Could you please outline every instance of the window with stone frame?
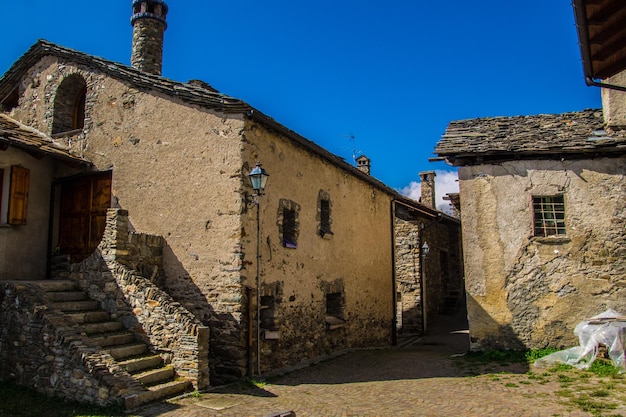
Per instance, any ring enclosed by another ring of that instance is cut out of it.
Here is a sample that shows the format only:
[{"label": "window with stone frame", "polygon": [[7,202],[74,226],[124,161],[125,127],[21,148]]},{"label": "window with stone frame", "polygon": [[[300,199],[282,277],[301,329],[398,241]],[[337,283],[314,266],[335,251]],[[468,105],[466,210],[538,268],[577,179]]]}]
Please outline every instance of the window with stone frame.
[{"label": "window with stone frame", "polygon": [[296,248],[299,234],[299,216],[300,206],[296,203],[290,200],[285,199],[281,199],[279,203],[278,218],[278,225],[281,243],[283,247],[295,249]]},{"label": "window with stone frame", "polygon": [[72,74],[63,80],[57,90],[54,102],[54,112],[52,134],[56,134],[70,132],[75,130],[84,129],[85,113],[86,96],[87,90],[85,80],[79,74]]},{"label": "window with stone frame", "polygon": [[536,237],[561,236],[566,234],[565,215],[565,208],[564,197],[561,193],[560,195],[540,196],[532,196],[533,222],[533,235]]},{"label": "window with stone frame", "polygon": [[331,228],[331,206],[330,195],[326,192],[324,190],[320,190],[318,196],[318,234],[322,237],[329,237],[333,235]]},{"label": "window with stone frame", "polygon": [[279,330],[278,329],[275,322],[275,297],[272,295],[265,296],[260,296],[260,325],[261,329],[273,331]]},{"label": "window with stone frame", "polygon": [[327,330],[332,330],[339,327],[341,327],[347,322],[344,318],[344,313],[343,309],[344,303],[343,294],[340,292],[335,292],[331,293],[326,293],[326,304],[325,321]]}]

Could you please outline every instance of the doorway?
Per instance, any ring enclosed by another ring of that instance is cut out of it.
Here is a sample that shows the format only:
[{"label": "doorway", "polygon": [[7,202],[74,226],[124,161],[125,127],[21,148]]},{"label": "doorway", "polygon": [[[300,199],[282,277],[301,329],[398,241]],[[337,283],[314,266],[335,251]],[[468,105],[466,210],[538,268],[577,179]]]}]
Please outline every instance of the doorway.
[{"label": "doorway", "polygon": [[58,247],[60,254],[69,254],[71,263],[79,262],[85,259],[93,253],[102,239],[106,223],[106,213],[111,204],[111,189],[112,175],[111,171],[72,179],[62,183],[60,196],[59,235]]}]

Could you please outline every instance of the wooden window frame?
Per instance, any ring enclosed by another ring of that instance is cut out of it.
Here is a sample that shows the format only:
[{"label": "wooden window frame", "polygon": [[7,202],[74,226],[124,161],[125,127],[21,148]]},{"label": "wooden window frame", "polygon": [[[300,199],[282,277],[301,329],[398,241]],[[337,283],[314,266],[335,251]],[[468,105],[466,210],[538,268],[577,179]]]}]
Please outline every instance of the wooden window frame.
[{"label": "wooden window frame", "polygon": [[546,195],[532,196],[533,233],[533,237],[566,236],[566,224],[565,220],[566,214],[564,194],[558,194],[556,195]]}]

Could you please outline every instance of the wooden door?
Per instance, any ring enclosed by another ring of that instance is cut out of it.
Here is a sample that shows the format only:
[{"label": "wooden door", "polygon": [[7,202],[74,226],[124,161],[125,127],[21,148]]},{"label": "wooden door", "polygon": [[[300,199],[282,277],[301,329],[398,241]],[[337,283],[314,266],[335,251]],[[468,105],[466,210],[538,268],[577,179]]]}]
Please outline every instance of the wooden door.
[{"label": "wooden door", "polygon": [[59,238],[59,245],[61,254],[69,254],[72,262],[79,262],[91,255],[97,247],[102,238],[106,221],[106,211],[110,207],[111,195],[111,173],[107,172],[71,180],[62,184],[61,191]]}]

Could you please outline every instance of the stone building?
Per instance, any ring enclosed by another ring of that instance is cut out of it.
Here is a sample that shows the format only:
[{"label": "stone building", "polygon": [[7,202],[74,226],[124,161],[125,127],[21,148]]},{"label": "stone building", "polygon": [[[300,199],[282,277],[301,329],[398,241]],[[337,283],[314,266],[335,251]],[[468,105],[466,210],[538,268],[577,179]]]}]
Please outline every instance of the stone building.
[{"label": "stone building", "polygon": [[396,241],[395,248],[396,292],[398,333],[403,334],[423,334],[427,332],[430,324],[440,313],[451,314],[465,308],[460,227],[458,220],[435,209],[435,172],[429,171],[420,173],[421,191],[420,206],[398,200],[394,206],[394,224]]},{"label": "stone building", "polygon": [[[203,81],[175,82],[160,75],[167,6],[162,0],[133,0],[133,66],[123,65],[44,41],[36,42],[0,79],[1,122],[11,128],[1,130],[0,172],[2,176],[0,242],[0,283],[7,285],[0,302],[7,323],[0,339],[0,378],[12,377],[43,390],[104,404],[122,399],[130,406],[155,397],[151,394],[136,394],[133,374],[118,363],[122,347],[103,349],[88,365],[78,363],[88,350],[92,356],[109,336],[84,339],[84,332],[74,331],[70,337],[55,327],[54,306],[44,300],[74,298],[80,289],[111,320],[121,322],[146,349],[163,357],[179,376],[190,379],[197,389],[216,384],[296,364],[334,351],[392,344],[396,333],[396,237],[392,214],[401,210],[410,221],[440,219],[445,235],[430,241],[438,262],[428,274],[434,280],[429,310],[437,311],[441,265],[457,273],[461,268],[446,266],[456,255],[441,258],[459,227],[458,221],[404,197],[369,175],[369,159],[366,172],[349,164],[242,101],[220,93]],[[64,364],[90,376],[97,367],[98,375],[82,385],[63,391],[58,384],[67,369],[35,358],[29,366],[16,366],[19,325],[39,320],[45,323],[29,327],[29,337],[45,351],[33,350],[33,358],[51,357],[45,348],[61,350],[65,340],[75,340]],[[45,291],[8,281],[68,278],[78,286],[64,294],[54,285]],[[265,191],[252,189],[248,177],[259,160],[270,175]]]},{"label": "stone building", "polygon": [[626,134],[604,124],[601,110],[587,110],[579,112],[551,115],[485,118],[451,122],[434,151],[459,169],[463,246],[470,333],[473,349],[564,347],[578,344],[572,331],[579,322],[609,308],[626,312],[626,233],[626,180]]},{"label": "stone building", "polygon": [[603,109],[550,115],[481,118],[451,122],[434,152],[459,169],[464,262],[471,343],[473,349],[567,347],[578,344],[572,330],[580,322],[609,308],[626,312],[626,98],[626,49],[623,42],[614,42],[623,29],[626,6],[610,0],[602,1],[574,0],[573,4],[579,36],[585,79],[588,84],[602,87]]}]

